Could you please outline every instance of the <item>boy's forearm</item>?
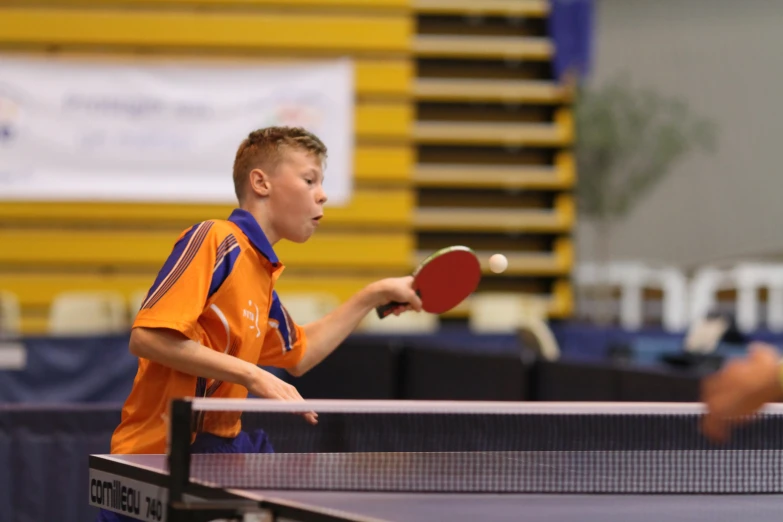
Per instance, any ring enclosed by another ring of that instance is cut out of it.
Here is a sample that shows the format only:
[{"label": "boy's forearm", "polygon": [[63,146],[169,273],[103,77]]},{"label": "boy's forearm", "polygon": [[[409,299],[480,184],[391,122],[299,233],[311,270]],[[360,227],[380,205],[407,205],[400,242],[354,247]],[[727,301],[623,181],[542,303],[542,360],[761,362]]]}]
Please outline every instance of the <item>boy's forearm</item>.
[{"label": "boy's forearm", "polygon": [[380,302],[381,289],[374,285],[369,285],[323,318],[303,326],[307,339],[307,346],[305,354],[296,367],[287,370],[297,376],[304,374],[322,361],[336,349],[349,334],[353,332],[365,316],[373,310]]},{"label": "boy's forearm", "polygon": [[199,377],[234,383],[247,387],[254,374],[255,366],[238,358],[213,350],[185,337],[181,333],[166,329],[136,328],[131,332],[130,350],[134,355],[151,360],[181,372]]}]

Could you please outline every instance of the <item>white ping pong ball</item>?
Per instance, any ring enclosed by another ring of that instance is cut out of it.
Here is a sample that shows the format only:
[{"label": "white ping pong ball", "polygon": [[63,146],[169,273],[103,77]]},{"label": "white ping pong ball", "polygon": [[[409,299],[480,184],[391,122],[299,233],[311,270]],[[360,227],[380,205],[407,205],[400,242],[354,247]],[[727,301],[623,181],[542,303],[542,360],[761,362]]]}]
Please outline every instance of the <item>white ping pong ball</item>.
[{"label": "white ping pong ball", "polygon": [[495,273],[501,273],[505,271],[508,266],[508,260],[504,255],[500,254],[493,254],[489,259],[489,266],[491,271]]}]

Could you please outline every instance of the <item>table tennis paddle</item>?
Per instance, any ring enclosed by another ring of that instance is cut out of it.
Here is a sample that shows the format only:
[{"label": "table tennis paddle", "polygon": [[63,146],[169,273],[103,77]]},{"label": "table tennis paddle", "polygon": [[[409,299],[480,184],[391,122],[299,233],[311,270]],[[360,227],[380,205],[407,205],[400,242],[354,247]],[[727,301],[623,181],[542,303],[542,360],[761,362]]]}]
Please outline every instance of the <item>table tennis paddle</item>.
[{"label": "table tennis paddle", "polygon": [[[440,314],[452,309],[470,295],[477,287],[481,278],[481,269],[479,260],[475,254],[470,248],[463,246],[453,246],[439,250],[423,260],[413,273],[413,288],[422,301],[422,306],[424,311],[435,314]],[[404,303],[392,302],[376,308],[378,317],[382,319],[392,313],[396,307],[407,305]]]}]

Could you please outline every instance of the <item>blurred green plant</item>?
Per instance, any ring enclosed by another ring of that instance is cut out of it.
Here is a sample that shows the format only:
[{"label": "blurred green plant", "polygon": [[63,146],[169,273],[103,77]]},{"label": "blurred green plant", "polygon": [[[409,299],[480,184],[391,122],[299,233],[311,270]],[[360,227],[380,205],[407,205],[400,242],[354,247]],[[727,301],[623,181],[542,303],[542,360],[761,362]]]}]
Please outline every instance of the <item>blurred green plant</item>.
[{"label": "blurred green plant", "polygon": [[576,142],[575,149],[578,175],[577,194],[580,215],[594,224],[596,235],[593,255],[597,264],[604,265],[612,259],[611,246],[612,225],[625,217],[672,171],[673,167],[694,152],[714,152],[717,142],[717,127],[711,120],[694,113],[685,101],[658,93],[648,88],[634,86],[626,74],[621,74],[599,87],[578,87],[575,102]]},{"label": "blurred green plant", "polygon": [[621,75],[599,88],[579,88],[575,105],[576,121],[576,155],[579,178],[578,191],[580,213],[589,218],[599,220],[624,218],[671,170],[673,166],[694,151],[714,152],[717,140],[717,127],[711,120],[692,113],[687,103],[677,98],[664,96],[650,89],[633,86],[626,75]]}]

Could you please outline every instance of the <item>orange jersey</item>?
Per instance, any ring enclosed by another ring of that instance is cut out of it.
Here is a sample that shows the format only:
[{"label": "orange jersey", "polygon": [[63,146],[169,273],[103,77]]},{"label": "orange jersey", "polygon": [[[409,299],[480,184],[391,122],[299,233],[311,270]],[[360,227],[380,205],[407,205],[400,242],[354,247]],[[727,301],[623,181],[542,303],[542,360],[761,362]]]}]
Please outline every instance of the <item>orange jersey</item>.
[{"label": "orange jersey", "polygon": [[[283,268],[257,222],[247,211],[236,209],[227,220],[213,220],[200,223],[182,233],[138,312],[133,327],[165,328],[176,330],[205,346],[258,365],[286,368],[296,365],[304,354],[306,339],[303,330],[293,322],[275,293],[273,287]],[[247,398],[247,389],[240,385],[192,376],[140,357],[132,390],[123,407],[121,422],[112,437],[111,452],[118,454],[145,453],[165,453],[168,433],[168,410],[172,399],[186,397]],[[223,437],[234,437],[239,433],[241,426],[238,412],[202,412],[194,421],[193,432],[206,432]]]}]

